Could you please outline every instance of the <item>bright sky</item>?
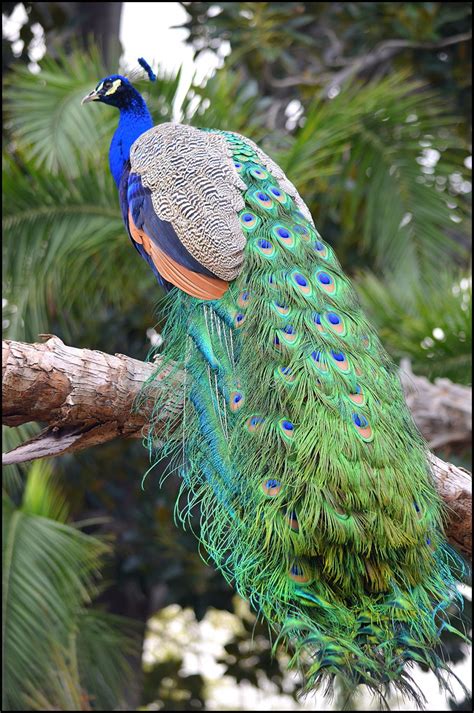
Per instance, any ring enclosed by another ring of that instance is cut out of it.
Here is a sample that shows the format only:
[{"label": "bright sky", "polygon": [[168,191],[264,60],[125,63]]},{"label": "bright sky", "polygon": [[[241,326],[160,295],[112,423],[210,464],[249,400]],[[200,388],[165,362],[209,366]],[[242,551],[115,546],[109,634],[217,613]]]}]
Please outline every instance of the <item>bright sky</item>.
[{"label": "bright sky", "polygon": [[150,64],[159,65],[168,70],[176,70],[183,63],[188,66],[192,67],[192,49],[184,44],[187,33],[185,29],[170,29],[172,25],[181,24],[186,18],[186,11],[176,2],[125,2],[123,6],[120,33],[120,37],[124,50],[124,59],[127,65],[133,65],[139,56],[144,56]]},{"label": "bright sky", "polygon": [[[143,56],[155,70],[159,67],[167,71],[175,71],[182,65],[182,75],[176,103],[178,105],[189,87],[194,71],[199,82],[208,76],[222,61],[217,55],[209,51],[203,52],[194,64],[193,59],[193,49],[184,42],[188,31],[184,29],[172,29],[173,25],[180,25],[186,20],[187,14],[182,6],[176,2],[124,2],[121,21],[120,38],[124,49],[123,62],[130,68],[136,66],[137,57]],[[228,43],[224,43],[220,51],[225,55],[229,50]]]}]

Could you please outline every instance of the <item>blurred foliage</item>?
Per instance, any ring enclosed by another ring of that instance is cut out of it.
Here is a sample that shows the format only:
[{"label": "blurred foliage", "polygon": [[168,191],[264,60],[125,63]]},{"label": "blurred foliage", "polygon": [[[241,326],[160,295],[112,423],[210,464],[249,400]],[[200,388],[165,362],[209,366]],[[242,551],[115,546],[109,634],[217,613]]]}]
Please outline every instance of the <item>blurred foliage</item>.
[{"label": "blurred foliage", "polygon": [[[469,44],[463,40],[439,49],[408,47],[354,75],[327,99],[327,90],[339,73],[390,39],[433,45],[469,31],[470,3],[287,3],[183,3],[189,15],[190,40],[199,52],[209,47],[215,51],[229,38],[232,54],[205,86],[192,85],[180,109],[184,122],[237,131],[254,139],[281,164],[311,209],[320,233],[333,244],[344,269],[352,276],[360,298],[393,358],[410,357],[415,372],[470,383],[471,325],[469,254],[470,174],[465,161],[469,153],[468,82]],[[110,107],[91,105],[81,109],[78,102],[108,71],[100,51],[76,49],[52,24],[39,74],[31,74],[24,62],[10,57],[5,77],[3,231],[3,336],[35,342],[39,333],[54,333],[73,345],[145,358],[148,349],[147,330],[154,325],[160,333],[163,317],[153,312],[161,293],[150,270],[132,251],[121,221],[116,190],[108,171],[107,152],[118,115]],[[72,520],[85,522],[88,534],[63,522],[87,543],[91,558],[105,528],[110,538],[107,557],[96,555],[91,595],[105,611],[87,608],[78,591],[65,603],[81,613],[63,613],[63,629],[34,616],[35,599],[23,591],[26,620],[52,635],[30,649],[36,655],[30,675],[28,659],[12,662],[6,673],[10,703],[19,707],[15,676],[24,671],[18,693],[31,709],[97,710],[120,700],[121,690],[116,673],[129,663],[138,691],[124,694],[129,709],[161,699],[168,710],[193,710],[205,707],[205,690],[201,676],[183,676],[178,658],[160,664],[144,675],[142,696],[140,652],[120,656],[118,616],[131,617],[143,625],[155,612],[173,603],[192,608],[199,622],[211,607],[233,611],[233,592],[197,552],[195,536],[175,527],[173,512],[178,483],[169,477],[159,489],[159,471],[152,471],[140,490],[140,480],[147,467],[147,453],[140,443],[118,441],[93,450],[56,459],[52,467],[62,486],[60,499],[29,489],[30,477],[19,467],[5,481],[7,522],[21,522],[25,553],[15,546],[14,561],[22,563],[35,548],[36,522],[50,549],[58,544],[54,516],[67,509]],[[228,644],[222,661],[229,676],[257,684],[263,674],[281,688],[284,665],[270,658],[266,628],[243,616],[243,629]],[[173,119],[179,77],[159,70],[155,86],[140,77],[133,80],[146,97],[156,122]],[[49,586],[53,603],[79,569],[69,560]],[[40,556],[30,565],[41,579],[55,574]],[[98,590],[95,574],[99,567],[108,586]],[[16,517],[21,502],[27,502],[34,512]],[[96,667],[110,651],[109,668]],[[108,525],[92,524],[108,516]],[[42,676],[42,686],[28,689]],[[28,3],[33,6],[66,3]]]},{"label": "blurred foliage", "polygon": [[148,711],[147,704],[151,704],[149,710],[155,710],[157,702],[164,711],[185,711],[206,710],[205,681],[200,674],[182,675],[182,659],[172,658],[165,661],[157,663],[146,673],[144,682],[143,695],[144,709]]},{"label": "blurred foliage", "polygon": [[89,707],[75,707],[79,701],[85,705],[88,698],[93,698],[96,707],[107,709],[118,704],[124,688],[129,682],[130,670],[123,654],[134,652],[136,645],[135,625],[120,617],[113,617],[99,610],[85,608],[99,592],[97,574],[110,548],[104,541],[88,535],[76,526],[68,524],[69,505],[63,491],[58,486],[47,461],[36,463],[30,467],[21,502],[17,506],[4,492],[3,501],[3,624],[4,685],[2,702],[4,710],[23,710],[26,704],[35,709],[89,710]]},{"label": "blurred foliage", "polygon": [[[56,57],[56,52],[68,50],[80,40],[85,49],[91,41],[98,46],[111,71],[118,60],[120,52],[118,39],[122,6],[122,2],[22,2],[26,19],[19,29],[17,39],[13,40],[8,36],[2,35],[2,74],[13,65],[20,62],[34,66],[36,60],[42,57],[47,48],[49,54]],[[2,7],[2,17],[8,20],[15,16],[19,3],[15,2],[3,2]]]},{"label": "blurred foliage", "polygon": [[[288,676],[285,665],[290,658],[279,652],[278,658],[271,654],[272,644],[269,636],[268,625],[255,617],[246,605],[239,613],[242,624],[241,629],[224,647],[225,653],[217,662],[226,666],[225,675],[232,676],[238,684],[244,680],[258,688],[261,682],[262,675],[275,686],[278,693],[288,693]],[[292,697],[297,701],[297,689],[293,688],[291,692]]]},{"label": "blurred foliage", "polygon": [[231,53],[227,62],[239,66],[245,73],[245,78],[256,81],[261,96],[271,96],[283,114],[289,99],[300,99],[304,103],[318,92],[331,87],[342,87],[345,78],[378,79],[402,68],[415,78],[427,81],[446,97],[446,105],[464,113],[466,121],[461,129],[468,132],[471,112],[471,28],[472,4],[465,2],[297,2],[181,2],[190,18],[183,25],[189,32],[189,40],[197,54],[209,50],[218,52],[223,41],[230,41]]},{"label": "blurred foliage", "polygon": [[435,277],[425,277],[407,291],[402,290],[398,279],[388,278],[383,283],[372,274],[363,274],[358,277],[358,292],[366,312],[377,320],[379,335],[383,343],[397,362],[406,356],[410,359],[414,373],[432,377],[444,377],[460,383],[471,383],[472,306],[471,283],[469,276],[462,277],[447,269]]}]

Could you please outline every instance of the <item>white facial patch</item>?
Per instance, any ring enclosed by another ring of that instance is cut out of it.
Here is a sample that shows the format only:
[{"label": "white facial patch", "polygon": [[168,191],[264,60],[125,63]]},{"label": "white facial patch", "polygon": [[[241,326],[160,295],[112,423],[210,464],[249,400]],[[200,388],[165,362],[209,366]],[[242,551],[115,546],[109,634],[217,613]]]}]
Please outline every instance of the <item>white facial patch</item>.
[{"label": "white facial patch", "polygon": [[121,80],[120,79],[116,79],[113,83],[110,89],[106,91],[105,96],[111,95],[111,94],[115,93],[118,88],[121,84]]},{"label": "white facial patch", "polygon": [[102,88],[104,83],[102,81],[97,87],[95,91],[99,92]]}]

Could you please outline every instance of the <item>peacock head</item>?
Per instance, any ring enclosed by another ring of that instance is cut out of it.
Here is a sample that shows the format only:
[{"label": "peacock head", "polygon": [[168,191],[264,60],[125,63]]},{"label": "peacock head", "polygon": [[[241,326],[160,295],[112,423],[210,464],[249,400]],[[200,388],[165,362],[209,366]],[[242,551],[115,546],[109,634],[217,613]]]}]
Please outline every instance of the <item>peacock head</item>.
[{"label": "peacock head", "polygon": [[82,104],[94,101],[98,101],[115,107],[120,109],[128,106],[133,100],[137,92],[129,80],[125,77],[121,75],[115,74],[107,77],[103,79],[97,84],[96,88],[83,98]]},{"label": "peacock head", "polygon": [[[127,77],[117,74],[103,78],[98,84],[94,90],[84,97],[81,103],[83,104],[94,101],[98,101],[115,107],[121,109],[125,109],[134,103],[134,99],[140,96]],[[144,58],[139,58],[138,62],[143,69],[145,69],[150,81],[156,81],[156,76],[150,66]]]}]

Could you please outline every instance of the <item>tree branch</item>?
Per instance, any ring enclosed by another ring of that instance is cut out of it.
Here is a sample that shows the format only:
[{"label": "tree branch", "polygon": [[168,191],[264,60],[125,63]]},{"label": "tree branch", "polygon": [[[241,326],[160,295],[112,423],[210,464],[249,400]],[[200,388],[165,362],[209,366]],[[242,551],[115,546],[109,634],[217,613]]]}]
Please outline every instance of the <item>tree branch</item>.
[{"label": "tree branch", "polygon": [[[383,41],[377,45],[368,53],[355,58],[338,57],[337,64],[344,65],[342,69],[335,74],[331,76],[323,92],[324,97],[330,96],[331,90],[338,89],[351,77],[367,70],[391,58],[406,49],[414,49],[422,51],[430,51],[437,50],[472,39],[472,31],[441,39],[437,42],[424,43],[400,39],[392,39]],[[329,73],[318,72],[316,78],[309,73],[281,78],[271,78],[270,84],[277,88],[286,88],[301,85],[320,86]],[[325,63],[333,67],[335,61],[331,52],[331,60]]]},{"label": "tree branch", "polygon": [[[151,385],[148,400],[138,412],[132,409],[143,385],[156,370],[160,357],[151,365],[123,355],[109,355],[99,351],[67,347],[59,338],[49,335],[41,335],[49,338],[43,344],[29,344],[4,340],[2,347],[2,423],[8,426],[17,426],[32,421],[46,422],[48,426],[42,433],[2,456],[3,465],[16,463],[78,450],[100,444],[119,437],[140,437],[145,434],[155,396],[163,390],[163,378],[171,372],[169,365]],[[445,435],[445,442],[470,437],[470,390],[440,378],[434,385],[423,377],[414,376],[406,365],[402,382],[415,419],[428,441],[440,440],[440,428]],[[470,554],[471,490],[470,473],[431,454],[432,465],[437,487],[447,506],[448,515],[447,536],[464,554]],[[178,371],[174,374],[171,389],[167,383],[168,399],[159,417],[163,424],[171,419],[179,420],[182,406],[184,375]],[[449,439],[447,424],[455,422],[455,438]]]},{"label": "tree branch", "polygon": [[380,43],[369,53],[354,60],[352,63],[335,74],[325,88],[324,93],[325,96],[331,96],[332,90],[337,89],[351,77],[372,68],[374,66],[386,61],[405,49],[430,50],[436,50],[472,39],[472,32],[467,32],[450,37],[444,38],[438,42],[424,43],[399,39],[393,39],[384,41]]},{"label": "tree branch", "polygon": [[431,450],[449,447],[452,443],[470,445],[472,438],[472,388],[457,384],[445,378],[437,378],[433,384],[425,377],[413,375],[409,359],[402,359],[400,366],[400,376],[407,404],[411,411],[417,426]]},{"label": "tree branch", "polygon": [[[139,413],[134,412],[133,405],[144,383],[154,372],[159,361],[154,364],[142,362],[120,354],[112,356],[99,351],[67,347],[57,336],[39,335],[48,338],[44,344],[29,344],[7,340],[2,343],[2,424],[9,426],[17,426],[32,421],[46,422],[48,426],[42,433],[2,456],[2,464],[16,463],[78,450],[123,437],[140,437],[148,422],[153,405],[153,397],[159,392],[162,381],[171,370],[165,369],[155,382],[148,401]],[[169,394],[169,402],[161,415],[163,422],[171,418],[178,418],[181,410],[182,376],[178,373]]]}]

